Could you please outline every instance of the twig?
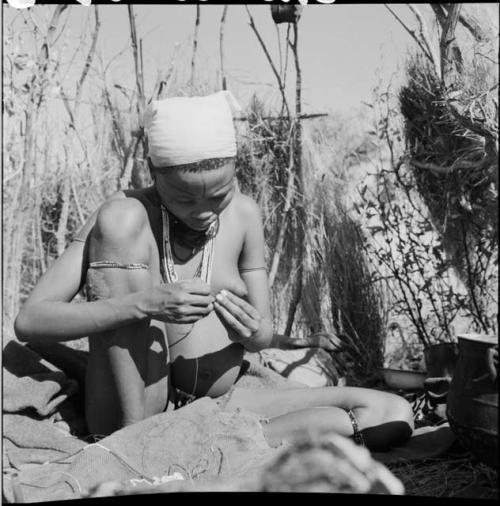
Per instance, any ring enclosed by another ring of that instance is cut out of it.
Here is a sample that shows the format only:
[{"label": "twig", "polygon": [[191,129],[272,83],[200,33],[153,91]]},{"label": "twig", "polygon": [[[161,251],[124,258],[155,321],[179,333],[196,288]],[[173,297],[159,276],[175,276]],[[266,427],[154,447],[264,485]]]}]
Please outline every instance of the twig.
[{"label": "twig", "polygon": [[294,165],[294,158],[293,139],[292,135],[293,129],[293,124],[290,131],[289,162],[287,169],[288,178],[285,196],[285,205],[282,213],[282,217],[280,225],[278,229],[278,237],[274,249],[274,253],[269,273],[269,285],[271,289],[274,284],[275,278],[277,274],[283,247],[288,220],[293,201],[295,176],[293,171]]},{"label": "twig", "polygon": [[80,221],[80,225],[81,225],[85,222],[85,218],[80,202],[76,189],[73,174],[71,171],[70,178],[71,189],[73,196],[73,197],[77,212]]},{"label": "twig", "polygon": [[469,289],[468,289],[472,302],[473,306],[476,311],[476,317],[479,322],[485,333],[487,333],[489,330],[487,326],[483,321],[481,317],[481,311],[475,294],[474,287],[474,278],[472,272],[471,260],[469,256],[469,247],[467,239],[467,233],[463,221],[460,221],[461,229],[461,237],[463,245],[466,263],[467,275],[469,283],[468,282]]},{"label": "twig", "polygon": [[117,149],[122,159],[125,157],[125,142],[120,123],[113,106],[110,95],[105,82],[104,81],[103,91],[105,100],[109,110],[112,120],[114,137]]},{"label": "twig", "polygon": [[57,225],[57,231],[55,232],[57,255],[61,256],[65,248],[66,244],[65,238],[67,229],[67,225],[69,217],[69,204],[71,191],[69,181],[70,176],[69,172],[70,170],[69,163],[68,150],[66,146],[64,146],[64,174],[61,181],[62,187],[62,192],[57,196],[61,207],[60,213]]},{"label": "twig", "polygon": [[416,6],[412,4],[407,4],[408,7],[416,17],[419,24],[419,35],[420,39],[425,46],[436,71],[437,75],[440,75],[440,66],[439,60],[436,55],[432,45],[429,40],[428,36],[427,27],[424,19],[420,12]]},{"label": "twig", "polygon": [[487,35],[485,33],[482,29],[478,21],[471,16],[465,13],[466,12],[461,12],[458,20],[471,34],[477,42],[481,42],[487,39]]},{"label": "twig", "polygon": [[[297,281],[289,309],[286,327],[285,334],[290,335],[297,308],[302,296],[304,266],[305,246],[304,230],[306,218],[304,210],[304,180],[302,162],[302,134],[301,121],[297,120],[295,124],[295,147],[294,151],[299,201],[297,206],[298,216],[297,240],[299,249],[299,256],[297,262],[298,266],[297,275]],[[294,37],[294,42],[290,44],[293,51],[296,73],[296,89],[295,116],[298,118],[301,114],[301,71],[298,53],[298,23],[293,23]]]},{"label": "twig", "polygon": [[282,97],[283,103],[286,109],[287,114],[290,115],[290,113],[285,93],[285,87],[283,82],[280,76],[264,43],[260,34],[255,25],[254,20],[249,10],[247,5],[245,3],[245,8],[248,14],[250,21],[250,26],[256,35],[259,42],[264,52],[274,74],[278,82],[278,84]]},{"label": "twig", "polygon": [[411,36],[419,46],[426,57],[432,62],[433,62],[433,58],[432,57],[428,52],[416,33],[415,30],[410,29],[399,17],[387,4],[383,4],[395,18]]},{"label": "twig", "polygon": [[153,99],[157,100],[166,97],[168,93],[168,89],[171,81],[171,77],[173,73],[175,68],[175,64],[180,44],[176,43],[174,46],[174,50],[168,69],[164,75],[160,72],[152,94],[149,101],[150,103]]},{"label": "twig", "polygon": [[413,166],[419,169],[430,170],[439,174],[446,175],[451,174],[454,170],[461,169],[474,169],[479,167],[479,163],[465,160],[458,160],[448,167],[444,167],[430,162],[421,162],[414,160],[409,160],[409,163]]},{"label": "twig", "polygon": [[99,10],[98,5],[94,6],[95,18],[95,27],[94,32],[92,36],[92,41],[91,46],[89,50],[82,73],[78,82],[75,95],[75,105],[74,116],[76,117],[78,111],[81,95],[83,85],[86,78],[89,70],[91,66],[95,53],[98,36],[100,27]]},{"label": "twig", "polygon": [[138,43],[136,26],[134,13],[133,10],[133,5],[129,3],[128,7],[129,19],[130,24],[131,40],[134,58],[135,68],[136,82],[139,98],[137,105],[139,116],[141,117],[144,110],[145,101],[144,90],[143,83],[144,85],[144,79],[141,70],[141,65],[138,47]]},{"label": "twig", "polygon": [[282,47],[280,37],[280,35],[279,24],[275,23],[275,26],[277,38],[278,47],[279,61],[279,73],[282,79],[283,79],[283,66]]},{"label": "twig", "polygon": [[198,35],[200,20],[200,6],[198,3],[196,6],[196,12],[195,27],[193,41],[193,51],[191,65],[191,77],[190,82],[192,86],[194,82],[195,64],[195,60],[197,48],[198,40]]},{"label": "twig", "polygon": [[451,51],[454,40],[455,31],[461,7],[461,4],[451,4],[448,11],[448,15],[444,24],[440,42],[441,64],[441,78],[444,83],[448,85],[451,75],[453,62],[450,56]]},{"label": "twig", "polygon": [[224,70],[224,58],[223,43],[225,23],[228,7],[226,3],[223,10],[220,23],[220,36],[219,40],[220,58],[221,85],[223,90],[227,90],[227,84],[225,75]]},{"label": "twig", "polygon": [[[329,113],[317,113],[313,114],[301,114],[296,118],[301,120],[308,119],[314,119],[329,116]],[[290,118],[287,116],[263,116],[259,119],[266,120],[283,120]],[[247,116],[243,116],[235,118],[235,121],[248,121],[254,119]]]}]

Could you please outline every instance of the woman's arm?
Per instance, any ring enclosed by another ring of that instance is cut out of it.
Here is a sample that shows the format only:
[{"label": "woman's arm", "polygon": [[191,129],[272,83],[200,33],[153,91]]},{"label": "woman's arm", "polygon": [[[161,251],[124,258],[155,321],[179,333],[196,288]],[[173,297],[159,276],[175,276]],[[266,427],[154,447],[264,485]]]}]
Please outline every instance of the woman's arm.
[{"label": "woman's arm", "polygon": [[114,328],[145,317],[138,309],[137,294],[130,294],[119,299],[109,299],[90,302],[71,303],[85,282],[87,267],[86,256],[87,244],[86,240],[96,219],[97,210],[90,218],[78,235],[78,240],[71,243],[63,253],[42,276],[21,309],[16,318],[14,326],[17,337],[22,341],[43,341],[48,343],[72,340],[105,330]]},{"label": "woman's arm", "polygon": [[[135,226],[138,222],[138,228],[131,231],[131,241],[147,243],[142,234],[147,223],[147,216],[142,207],[135,206],[132,213],[139,209],[145,216],[127,215],[130,219],[124,219],[125,213],[130,211],[131,206],[124,202],[117,205],[106,205],[96,212],[78,235],[79,240],[71,243],[63,254],[53,264],[40,279],[19,313],[14,324],[16,334],[21,341],[40,341],[51,343],[71,340],[115,329],[128,324],[151,318],[172,322],[185,323],[192,323],[203,317],[213,309],[209,286],[199,280],[189,280],[168,284],[158,284],[158,280],[153,280],[150,269],[136,269],[127,271],[126,289],[118,296],[107,297],[93,301],[71,302],[85,282],[87,274],[87,243],[92,240],[91,230],[97,228],[101,235],[105,229],[112,243],[114,233],[124,234],[124,229]],[[124,223],[118,223],[113,214],[117,209]]]}]

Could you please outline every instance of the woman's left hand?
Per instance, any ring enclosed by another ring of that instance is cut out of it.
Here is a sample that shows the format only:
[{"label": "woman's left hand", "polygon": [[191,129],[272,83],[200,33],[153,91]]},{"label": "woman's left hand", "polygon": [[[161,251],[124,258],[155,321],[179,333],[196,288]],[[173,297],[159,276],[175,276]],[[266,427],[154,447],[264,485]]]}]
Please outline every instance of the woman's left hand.
[{"label": "woman's left hand", "polygon": [[215,310],[228,330],[230,339],[237,342],[250,340],[259,330],[262,318],[257,310],[243,299],[233,293],[226,290],[221,290],[217,296],[214,305]]}]

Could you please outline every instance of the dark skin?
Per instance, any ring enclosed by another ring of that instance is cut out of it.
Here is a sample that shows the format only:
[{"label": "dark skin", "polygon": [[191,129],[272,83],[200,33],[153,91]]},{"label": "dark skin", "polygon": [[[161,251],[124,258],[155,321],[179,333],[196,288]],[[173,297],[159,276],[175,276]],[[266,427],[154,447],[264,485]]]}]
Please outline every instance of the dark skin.
[{"label": "dark skin", "polygon": [[[273,339],[267,275],[264,269],[245,271],[245,268],[265,267],[263,226],[256,203],[236,190],[234,160],[217,168],[192,172],[175,169],[153,171],[156,186],[141,191],[147,205],[119,192],[92,216],[79,235],[84,242],[74,241],[39,281],[16,320],[16,333],[21,340],[55,342],[89,336],[89,358],[86,383],[86,415],[89,428],[94,433],[105,434],[163,411],[167,405],[171,384],[187,393],[217,397],[227,392],[237,378],[245,351],[257,351],[273,345]],[[246,409],[269,419],[263,430],[271,446],[308,430],[352,436],[353,430],[345,409],[353,409],[362,430],[395,422],[410,434],[413,426],[411,407],[403,398],[384,392],[352,387],[305,388],[278,390],[236,388],[225,410]],[[193,277],[201,257],[201,250],[193,251],[174,241],[174,261],[178,282],[166,283],[161,280],[159,244],[151,225],[160,221],[159,200],[190,228],[204,230],[217,216],[220,223],[215,242],[214,262],[210,284]],[[146,269],[87,269],[90,261],[104,261],[145,264]],[[70,303],[86,281],[95,300],[76,304]],[[393,430],[383,436],[389,442],[397,439]]]}]

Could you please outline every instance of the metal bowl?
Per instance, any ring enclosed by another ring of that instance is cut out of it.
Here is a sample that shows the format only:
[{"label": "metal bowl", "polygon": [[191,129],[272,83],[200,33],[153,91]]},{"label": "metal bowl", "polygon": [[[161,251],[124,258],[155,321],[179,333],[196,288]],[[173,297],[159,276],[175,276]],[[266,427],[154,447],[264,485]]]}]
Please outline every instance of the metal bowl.
[{"label": "metal bowl", "polygon": [[400,390],[415,390],[424,389],[424,382],[427,377],[427,373],[425,372],[384,368],[379,369],[379,370],[387,386],[393,389]]}]

